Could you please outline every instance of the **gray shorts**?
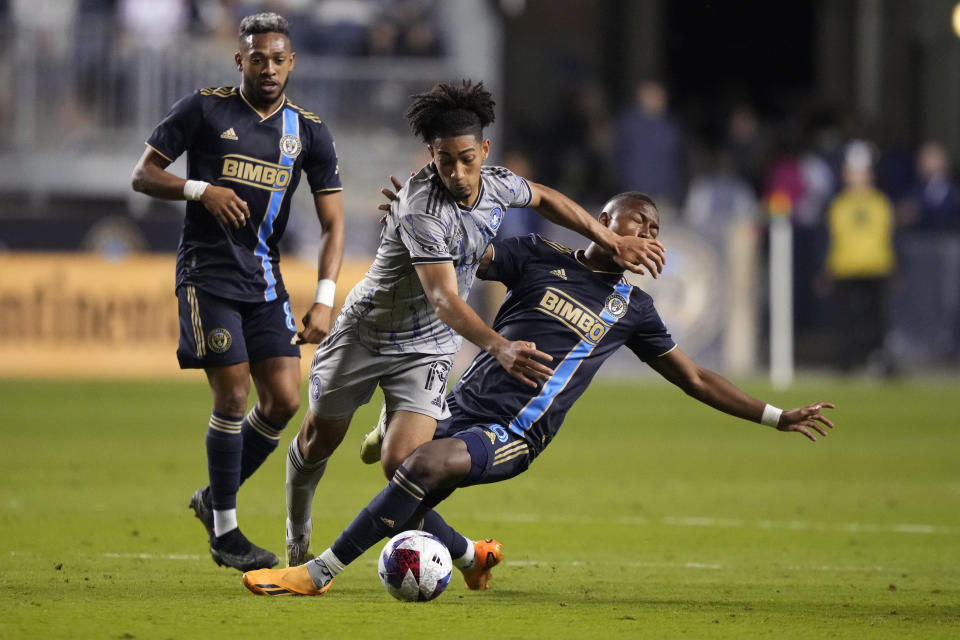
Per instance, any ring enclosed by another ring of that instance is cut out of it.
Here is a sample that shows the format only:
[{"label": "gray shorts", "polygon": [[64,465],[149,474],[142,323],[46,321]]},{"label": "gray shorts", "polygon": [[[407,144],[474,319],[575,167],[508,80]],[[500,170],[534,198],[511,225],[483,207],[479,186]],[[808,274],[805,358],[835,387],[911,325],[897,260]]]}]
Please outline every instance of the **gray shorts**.
[{"label": "gray shorts", "polygon": [[312,412],[321,418],[339,418],[349,416],[359,407],[369,402],[377,386],[383,389],[387,411],[403,410],[423,414],[440,420],[450,415],[445,401],[446,383],[454,355],[411,354],[378,354],[360,342],[353,327],[346,327],[335,331],[319,345],[314,355],[309,378],[309,405]]}]

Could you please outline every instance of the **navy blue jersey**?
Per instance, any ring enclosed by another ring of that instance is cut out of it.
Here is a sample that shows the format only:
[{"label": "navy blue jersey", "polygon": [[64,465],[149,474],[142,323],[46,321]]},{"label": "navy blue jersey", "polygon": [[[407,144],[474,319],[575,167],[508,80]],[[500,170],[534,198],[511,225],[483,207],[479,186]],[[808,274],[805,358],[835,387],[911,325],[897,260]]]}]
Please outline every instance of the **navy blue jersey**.
[{"label": "navy blue jersey", "polygon": [[575,251],[536,235],[494,240],[494,257],[483,278],[503,282],[509,289],[492,327],[506,339],[534,341],[538,349],[552,355],[554,375],[538,389],[532,389],[509,375],[489,353],[481,352],[453,388],[454,404],[463,415],[455,415],[454,420],[460,425],[473,418],[478,422],[495,422],[524,438],[535,456],[549,443],[559,429],[568,410],[583,393],[602,363],[623,344],[645,362],[671,351],[675,346],[648,294],[626,282],[621,272],[597,272],[584,265]]},{"label": "navy blue jersey", "polygon": [[172,162],[186,150],[188,178],[230,188],[247,203],[251,217],[245,226],[238,228],[221,223],[197,201],[188,202],[177,262],[177,287],[191,285],[224,298],[248,302],[276,300],[285,290],[280,274],[278,245],[287,223],[291,199],[303,169],[313,192],[341,190],[337,159],[331,134],[318,117],[286,100],[276,111],[264,118],[246,101],[237,88],[225,88],[204,89],[179,100],[150,136],[147,144]]}]

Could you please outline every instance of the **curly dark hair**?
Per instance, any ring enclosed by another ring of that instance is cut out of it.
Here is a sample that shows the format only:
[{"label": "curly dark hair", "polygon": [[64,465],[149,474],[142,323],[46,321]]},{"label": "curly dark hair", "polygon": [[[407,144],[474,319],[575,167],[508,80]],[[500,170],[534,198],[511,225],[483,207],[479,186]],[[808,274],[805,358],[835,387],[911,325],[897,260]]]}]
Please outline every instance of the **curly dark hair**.
[{"label": "curly dark hair", "polygon": [[278,14],[265,12],[247,16],[241,20],[238,37],[242,40],[249,36],[267,33],[279,33],[289,37],[290,33],[290,26],[288,21],[283,17]]},{"label": "curly dark hair", "polygon": [[481,139],[483,129],[495,120],[494,108],[495,104],[491,93],[485,89],[482,82],[474,84],[471,80],[463,79],[459,85],[448,83],[438,83],[428,92],[415,95],[405,115],[414,134],[428,144],[439,138],[471,134]]}]

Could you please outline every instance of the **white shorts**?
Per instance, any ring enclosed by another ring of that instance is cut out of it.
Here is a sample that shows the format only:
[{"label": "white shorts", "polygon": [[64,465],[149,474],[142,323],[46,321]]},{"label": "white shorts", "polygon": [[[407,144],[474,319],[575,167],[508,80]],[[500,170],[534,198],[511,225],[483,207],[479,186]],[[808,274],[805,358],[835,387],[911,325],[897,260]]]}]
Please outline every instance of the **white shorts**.
[{"label": "white shorts", "polygon": [[335,331],[318,346],[314,355],[309,378],[309,405],[312,412],[320,418],[340,418],[352,415],[357,408],[369,402],[377,386],[382,387],[388,412],[401,410],[423,414],[440,420],[449,416],[445,398],[447,377],[452,364],[453,355],[418,354],[377,354],[359,341],[354,328],[346,327]]}]

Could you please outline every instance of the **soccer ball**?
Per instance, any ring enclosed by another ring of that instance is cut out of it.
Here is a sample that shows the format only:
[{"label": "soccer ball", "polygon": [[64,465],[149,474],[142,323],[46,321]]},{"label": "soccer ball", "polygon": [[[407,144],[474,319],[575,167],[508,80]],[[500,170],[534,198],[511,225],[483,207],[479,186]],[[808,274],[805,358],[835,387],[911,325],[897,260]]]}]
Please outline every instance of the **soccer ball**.
[{"label": "soccer ball", "polygon": [[437,537],[423,531],[411,530],[397,534],[389,540],[380,554],[378,565],[379,576],[384,587],[389,594],[401,601],[428,601],[440,595],[448,585],[451,576],[452,562],[448,549]]}]

